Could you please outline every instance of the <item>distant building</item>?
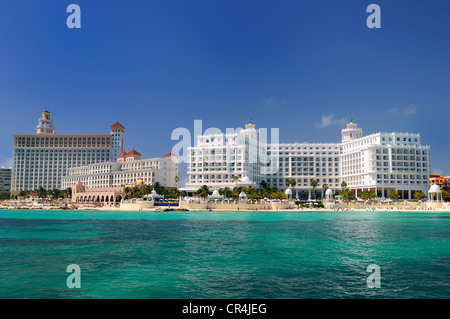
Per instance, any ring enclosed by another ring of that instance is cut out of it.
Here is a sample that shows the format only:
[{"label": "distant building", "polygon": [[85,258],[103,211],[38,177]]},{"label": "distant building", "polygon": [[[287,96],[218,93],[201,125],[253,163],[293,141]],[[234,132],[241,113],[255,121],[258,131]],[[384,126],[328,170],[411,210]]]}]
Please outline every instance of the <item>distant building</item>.
[{"label": "distant building", "polygon": [[430,185],[437,185],[441,188],[446,188],[446,189],[450,188],[450,175],[447,175],[441,176],[437,174],[430,174]]},{"label": "distant building", "polygon": [[10,168],[0,168],[0,192],[10,192],[11,188],[11,181],[12,169]]},{"label": "distant building", "polygon": [[[263,144],[259,139],[259,131],[254,124],[249,123],[239,132],[228,134],[210,134],[197,136],[197,145],[188,149],[188,180],[184,190],[193,191],[204,185],[214,188],[245,186],[259,187],[263,181],[270,186],[286,189],[286,181],[293,178],[297,184],[293,187],[293,196],[303,199],[311,198],[311,192],[323,193],[323,185],[327,184],[335,193],[340,191],[342,181],[356,196],[363,191],[374,191],[378,197],[388,197],[390,190],[398,190],[401,199],[413,199],[415,191],[427,192],[429,187],[430,161],[430,146],[420,145],[420,134],[404,133],[377,133],[364,136],[361,128],[351,121],[341,132],[341,143],[295,143]],[[262,168],[269,165],[260,159],[265,156],[269,158],[278,158],[274,172],[264,173]],[[318,182],[317,188],[311,186],[312,179]],[[259,154],[264,154],[256,159],[251,157]],[[252,147],[257,148],[258,152],[252,151]]]},{"label": "distant building", "polygon": [[82,182],[78,181],[75,185],[72,186],[72,191],[71,202],[73,203],[92,204],[102,206],[115,206],[119,203],[124,199],[126,195],[124,186],[118,187],[103,187],[87,188]]},{"label": "distant building", "polygon": [[89,163],[83,166],[70,168],[68,171],[68,175],[62,178],[62,188],[73,187],[80,182],[85,190],[94,189],[102,189],[110,187],[134,186],[138,180],[147,185],[152,185],[158,182],[163,186],[168,187],[177,187],[175,178],[178,174],[178,164],[173,160],[174,154],[170,153],[161,158],[141,159],[141,154],[134,149],[128,153],[122,152],[117,157],[117,161],[113,162],[106,162],[93,164]]},{"label": "distant building", "polygon": [[118,122],[114,124],[110,127],[110,133],[101,135],[66,135],[56,134],[49,111],[45,110],[38,122],[36,134],[28,135],[14,135],[13,150],[13,159],[12,180],[11,191],[32,190],[41,187],[47,189],[62,188],[62,178],[66,176],[69,168],[81,166],[87,163],[98,163],[111,161],[115,160],[117,155],[123,152],[124,132],[125,128]]}]

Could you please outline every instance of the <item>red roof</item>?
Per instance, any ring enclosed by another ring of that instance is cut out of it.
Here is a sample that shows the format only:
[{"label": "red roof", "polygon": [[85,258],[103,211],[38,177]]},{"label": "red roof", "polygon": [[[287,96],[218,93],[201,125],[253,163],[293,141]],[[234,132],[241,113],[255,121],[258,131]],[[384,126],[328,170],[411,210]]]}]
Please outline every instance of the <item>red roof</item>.
[{"label": "red roof", "polygon": [[87,163],[82,166],[89,166],[90,164],[90,162]]},{"label": "red roof", "polygon": [[125,152],[123,152],[118,155],[116,156],[119,157],[124,157],[128,154]]},{"label": "red roof", "polygon": [[111,128],[121,128],[125,129],[124,125],[123,127],[119,122],[114,123],[112,126],[111,124]]},{"label": "red roof", "polygon": [[50,113],[47,109],[43,112],[46,113]]},{"label": "red roof", "polygon": [[172,153],[172,152],[167,153],[169,154],[164,155],[164,157],[168,157],[177,156],[177,155]]},{"label": "red roof", "polygon": [[133,149],[133,150],[126,154],[128,155],[126,156],[131,155],[137,155],[141,156],[143,154],[141,154]]}]

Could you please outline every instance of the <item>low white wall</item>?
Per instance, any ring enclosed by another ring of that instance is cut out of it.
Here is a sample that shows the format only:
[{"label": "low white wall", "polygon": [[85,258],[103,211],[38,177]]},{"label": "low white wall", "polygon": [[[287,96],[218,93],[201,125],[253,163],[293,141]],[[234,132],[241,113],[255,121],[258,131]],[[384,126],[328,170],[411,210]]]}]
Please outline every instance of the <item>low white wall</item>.
[{"label": "low white wall", "polygon": [[149,202],[151,203],[121,203],[120,205],[120,209],[125,210],[130,210],[130,211],[143,209],[150,208],[154,208],[153,202]]},{"label": "low white wall", "polygon": [[295,205],[281,203],[279,204],[257,204],[235,203],[192,203],[186,204],[180,203],[180,208],[194,210],[207,210],[209,209],[220,210],[271,210],[275,211],[279,210],[296,208]]}]

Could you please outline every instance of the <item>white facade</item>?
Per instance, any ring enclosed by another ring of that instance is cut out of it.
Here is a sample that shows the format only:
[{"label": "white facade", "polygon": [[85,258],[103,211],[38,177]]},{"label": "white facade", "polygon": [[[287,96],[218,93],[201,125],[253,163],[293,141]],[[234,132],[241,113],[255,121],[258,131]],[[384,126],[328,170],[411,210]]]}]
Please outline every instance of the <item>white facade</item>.
[{"label": "white facade", "polygon": [[6,168],[2,167],[1,169],[0,167],[0,192],[10,192],[11,188],[11,181],[12,169],[10,168]]},{"label": "white facade", "polygon": [[86,188],[99,188],[125,186],[134,186],[137,180],[142,180],[144,184],[151,185],[157,182],[166,187],[176,187],[175,176],[179,175],[177,162],[172,160],[171,156],[167,156],[163,158],[157,158],[119,162],[110,162],[91,164],[85,166],[69,168],[68,176],[62,178],[62,183],[63,189],[71,187],[80,181]]},{"label": "white facade", "polygon": [[297,182],[293,189],[297,192],[304,191],[310,199],[311,181],[314,180],[318,181],[317,191],[321,191],[322,185],[326,184],[332,189],[339,189],[340,185],[339,162],[340,148],[339,144],[326,143],[292,143],[290,144],[273,144],[269,145],[268,150],[275,153],[278,152],[279,160],[279,168],[277,172],[270,175],[266,175],[266,181],[268,185],[277,187],[281,189],[287,189],[286,182],[289,179],[293,179]]},{"label": "white facade", "polygon": [[[430,147],[420,145],[420,134],[402,133],[377,133],[363,137],[363,130],[351,121],[342,132],[342,143],[308,143],[256,144],[260,151],[273,161],[278,157],[277,170],[273,174],[261,173],[265,160],[249,164],[247,155],[253,153],[243,138],[239,138],[240,134],[248,135],[248,129],[254,130],[253,136],[257,139],[259,135],[253,124],[240,133],[230,134],[203,135],[198,137],[197,146],[189,148],[188,165],[189,182],[185,186],[192,189],[206,185],[214,188],[239,186],[239,182],[233,181],[233,175],[237,175],[240,180],[247,175],[257,188],[263,180],[269,185],[283,189],[287,188],[286,183],[287,179],[294,179],[297,185],[293,188],[295,196],[301,194],[311,199],[311,191],[323,193],[323,183],[335,192],[341,190],[341,183],[345,181],[348,188],[357,193],[368,190],[375,191],[379,197],[388,197],[388,192],[393,189],[398,190],[402,199],[412,199],[415,191],[420,190],[425,193],[428,189],[430,169]],[[315,189],[311,187],[311,180],[316,180],[319,184]],[[231,152],[231,157],[224,156],[228,148]],[[213,162],[208,161],[213,154],[215,157]],[[227,148],[226,142],[230,143]]]},{"label": "white facade", "polygon": [[66,135],[56,134],[49,112],[45,111],[42,116],[38,121],[37,133],[33,135],[14,135],[13,154],[12,191],[31,190],[41,187],[47,189],[62,188],[61,179],[66,176],[69,168],[74,167],[81,166],[87,163],[94,163],[105,162],[115,160],[115,153],[123,149],[123,138],[124,128],[118,123],[114,124],[111,128],[110,134],[98,135]]},{"label": "white facade", "polygon": [[395,189],[400,193],[402,199],[412,199],[414,191],[420,190],[426,193],[429,184],[430,164],[430,146],[422,146],[420,142],[420,135],[408,133],[378,133],[358,138],[351,138],[341,144],[340,173],[341,179],[345,181],[350,189],[366,190],[366,188],[370,188],[376,191],[382,197],[388,197],[388,191]]},{"label": "white facade", "polygon": [[247,124],[244,129],[237,133],[223,134],[214,134],[198,136],[196,146],[188,148],[188,169],[189,181],[186,185],[187,188],[195,188],[204,185],[209,185],[215,187],[235,187],[239,181],[232,178],[236,175],[241,180],[246,176],[257,185],[265,179],[261,171],[261,158],[257,156],[258,152],[258,148],[265,147],[259,143],[259,130],[256,130],[254,124]]}]

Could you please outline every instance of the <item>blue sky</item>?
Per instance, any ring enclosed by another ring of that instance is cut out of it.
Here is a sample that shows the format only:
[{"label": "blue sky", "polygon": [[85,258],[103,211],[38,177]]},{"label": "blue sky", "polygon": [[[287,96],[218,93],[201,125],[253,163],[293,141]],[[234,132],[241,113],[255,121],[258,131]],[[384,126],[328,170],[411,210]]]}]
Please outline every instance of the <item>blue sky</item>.
[{"label": "blue sky", "polygon": [[[203,127],[241,127],[251,118],[258,127],[280,127],[280,140],[284,142],[339,142],[342,125],[352,116],[366,134],[382,131],[412,132],[422,134],[422,144],[432,145],[432,171],[440,173],[450,173],[450,143],[447,123],[450,118],[450,40],[449,1],[351,0],[306,1],[222,0],[149,1],[57,0],[6,0],[0,2],[0,107],[3,121],[0,127],[0,165],[9,165],[12,155],[12,134],[34,133],[38,117],[45,108],[50,109],[58,133],[107,133],[111,124],[119,120],[126,128],[126,149],[137,148],[146,158],[167,154],[176,142],[170,139],[173,128],[184,127],[193,130],[194,119],[203,119]],[[366,25],[366,8],[372,2],[381,6],[382,29],[368,29]],[[66,24],[66,6],[76,2],[81,8],[81,29],[67,29]]]}]

